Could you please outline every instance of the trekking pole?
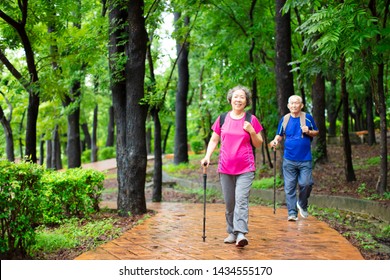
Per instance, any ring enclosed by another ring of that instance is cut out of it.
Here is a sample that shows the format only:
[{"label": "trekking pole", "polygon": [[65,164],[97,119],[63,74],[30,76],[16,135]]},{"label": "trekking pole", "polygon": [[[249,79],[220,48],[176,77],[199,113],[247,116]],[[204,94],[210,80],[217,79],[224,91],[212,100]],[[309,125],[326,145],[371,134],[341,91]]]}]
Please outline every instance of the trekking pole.
[{"label": "trekking pole", "polygon": [[204,189],[203,202],[204,202],[203,209],[203,234],[202,238],[204,243],[206,238],[205,232],[206,220],[206,193],[207,175],[207,163],[206,161],[203,165],[203,185]]},{"label": "trekking pole", "polygon": [[274,168],[273,172],[274,178],[274,195],[273,199],[274,207],[274,215],[276,211],[276,148],[274,148]]}]

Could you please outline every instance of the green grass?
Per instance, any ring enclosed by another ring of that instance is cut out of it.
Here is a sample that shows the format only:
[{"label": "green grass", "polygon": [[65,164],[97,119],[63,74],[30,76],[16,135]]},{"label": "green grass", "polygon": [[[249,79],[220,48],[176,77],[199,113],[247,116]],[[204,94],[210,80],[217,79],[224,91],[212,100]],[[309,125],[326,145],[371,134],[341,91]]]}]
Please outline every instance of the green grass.
[{"label": "green grass", "polygon": [[[255,189],[268,189],[273,188],[274,184],[274,177],[270,177],[266,178],[263,178],[259,180],[254,180],[252,187]],[[276,186],[279,186],[284,183],[283,182],[279,175],[277,175],[275,180]]]},{"label": "green grass", "polygon": [[[355,169],[358,170],[363,170],[367,169],[372,166],[377,166],[379,165],[381,160],[379,156],[375,156],[377,157],[368,158],[364,163],[359,164],[355,164]],[[390,161],[390,156],[388,156],[388,161]]]},{"label": "green grass", "polygon": [[31,249],[30,254],[33,256],[39,254],[39,252],[51,253],[65,249],[71,249],[80,246],[85,246],[89,248],[93,248],[103,243],[104,240],[118,237],[122,229],[114,227],[115,219],[111,218],[105,218],[97,220],[86,220],[73,218],[66,221],[60,226],[53,228],[41,226],[36,231],[36,243]]},{"label": "green grass", "polygon": [[[215,189],[211,188],[207,188],[206,191],[206,200],[208,201],[212,201],[215,199],[217,200],[222,198],[223,197],[221,192]],[[202,188],[183,188],[183,192],[188,193],[186,194],[197,195],[195,196],[199,199],[197,200],[203,201],[204,193],[204,189]]]},{"label": "green grass", "polygon": [[362,254],[384,254],[388,256],[390,255],[390,246],[378,242],[379,239],[390,239],[390,226],[385,222],[366,215],[333,209],[327,208],[321,208],[311,205],[309,208],[309,213],[318,219],[324,221],[332,227],[339,231],[342,235],[353,242],[355,242],[362,252]]}]

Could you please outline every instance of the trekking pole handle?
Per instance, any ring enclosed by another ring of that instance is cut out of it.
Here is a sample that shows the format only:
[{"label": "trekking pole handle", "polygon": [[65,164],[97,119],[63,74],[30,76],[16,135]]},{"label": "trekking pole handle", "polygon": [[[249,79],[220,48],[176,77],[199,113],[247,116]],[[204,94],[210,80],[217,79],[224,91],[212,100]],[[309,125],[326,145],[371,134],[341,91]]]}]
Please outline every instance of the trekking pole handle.
[{"label": "trekking pole handle", "polygon": [[206,162],[204,162],[203,165],[203,174],[206,174],[207,172],[207,167],[208,163]]}]

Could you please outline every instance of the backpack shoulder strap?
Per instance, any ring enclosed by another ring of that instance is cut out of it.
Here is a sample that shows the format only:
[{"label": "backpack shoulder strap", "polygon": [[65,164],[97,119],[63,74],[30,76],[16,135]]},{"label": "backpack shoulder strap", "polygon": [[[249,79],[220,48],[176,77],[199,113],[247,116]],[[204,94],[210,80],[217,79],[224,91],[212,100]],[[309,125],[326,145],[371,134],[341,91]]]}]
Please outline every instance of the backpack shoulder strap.
[{"label": "backpack shoulder strap", "polygon": [[[282,128],[283,126],[283,131],[285,134],[286,128],[286,127],[291,116],[291,113],[289,113],[285,115],[283,119]],[[306,125],[306,113],[301,111],[300,114],[300,123],[301,127]],[[302,132],[302,136],[303,138],[303,134]]]},{"label": "backpack shoulder strap", "polygon": [[222,128],[222,126],[225,120],[226,116],[228,112],[225,112],[221,114],[220,117],[220,128]]},{"label": "backpack shoulder strap", "polygon": [[[300,114],[300,123],[301,127],[306,125],[306,113],[301,111]],[[301,137],[303,138],[304,136],[303,131]]]},{"label": "backpack shoulder strap", "polygon": [[252,119],[252,114],[250,112],[246,112],[245,115],[245,120],[249,122],[250,124]]},{"label": "backpack shoulder strap", "polygon": [[306,124],[306,113],[301,111],[300,114],[300,124],[301,126],[305,126]]},{"label": "backpack shoulder strap", "polygon": [[288,124],[291,114],[292,113],[290,113],[286,114],[283,118],[283,122],[282,125],[283,129],[283,133],[285,133],[287,124]]}]

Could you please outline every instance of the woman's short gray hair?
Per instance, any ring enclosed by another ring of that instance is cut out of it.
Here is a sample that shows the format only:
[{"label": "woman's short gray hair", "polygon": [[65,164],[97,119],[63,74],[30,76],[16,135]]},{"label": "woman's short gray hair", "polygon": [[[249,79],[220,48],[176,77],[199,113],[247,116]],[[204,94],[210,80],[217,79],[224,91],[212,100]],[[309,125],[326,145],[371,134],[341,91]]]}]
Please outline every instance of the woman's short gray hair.
[{"label": "woman's short gray hair", "polygon": [[227,99],[230,105],[231,102],[233,93],[238,90],[241,90],[245,92],[246,100],[246,106],[252,105],[251,104],[251,91],[246,87],[241,85],[237,85],[229,90],[227,94]]}]

